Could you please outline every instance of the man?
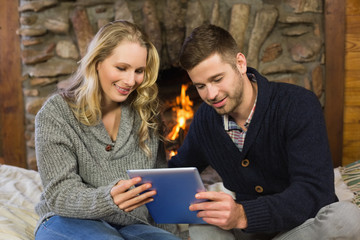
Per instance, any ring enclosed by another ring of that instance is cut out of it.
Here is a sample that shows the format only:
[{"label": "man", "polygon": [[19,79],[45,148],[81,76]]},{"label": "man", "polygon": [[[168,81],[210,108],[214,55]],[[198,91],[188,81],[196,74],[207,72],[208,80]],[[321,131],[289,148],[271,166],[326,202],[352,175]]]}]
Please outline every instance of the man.
[{"label": "man", "polygon": [[201,172],[210,164],[222,178],[225,187],[235,193],[235,200],[228,194],[221,192],[202,192],[195,196],[200,199],[210,199],[206,202],[191,205],[189,210],[194,211],[210,225],[190,226],[190,234],[193,239],[267,239],[271,238],[280,239],[359,239],[360,210],[353,204],[348,202],[338,202],[334,189],[334,177],[325,124],[321,107],[316,96],[312,92],[298,86],[281,83],[270,82],[255,70],[247,66],[246,58],[239,50],[235,41],[229,33],[223,29],[212,25],[202,25],[194,30],[185,41],[180,54],[180,64],[188,73],[200,96],[204,102],[197,111],[185,140],[178,152],[169,162],[170,167],[196,166]]}]

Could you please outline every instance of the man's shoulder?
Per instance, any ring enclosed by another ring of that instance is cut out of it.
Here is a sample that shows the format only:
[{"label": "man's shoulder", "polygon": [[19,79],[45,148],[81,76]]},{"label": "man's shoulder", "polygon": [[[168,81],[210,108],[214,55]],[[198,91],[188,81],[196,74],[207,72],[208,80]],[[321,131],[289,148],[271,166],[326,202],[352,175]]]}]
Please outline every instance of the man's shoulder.
[{"label": "man's shoulder", "polygon": [[309,90],[302,86],[296,85],[296,84],[277,81],[270,81],[267,77],[260,74],[256,69],[249,67],[247,72],[251,74],[254,74],[255,78],[259,85],[259,87],[265,91],[269,92],[270,91],[274,93],[272,94],[280,94],[291,93],[297,95],[297,94],[301,95],[305,94],[306,95],[313,95],[313,92]]},{"label": "man's shoulder", "polygon": [[290,83],[278,82],[269,82],[269,86],[273,86],[271,87],[276,91],[273,91],[273,94],[275,94],[282,98],[287,99],[302,100],[300,99],[306,100],[313,101],[318,99],[315,94],[315,93],[310,90],[298,85]]}]

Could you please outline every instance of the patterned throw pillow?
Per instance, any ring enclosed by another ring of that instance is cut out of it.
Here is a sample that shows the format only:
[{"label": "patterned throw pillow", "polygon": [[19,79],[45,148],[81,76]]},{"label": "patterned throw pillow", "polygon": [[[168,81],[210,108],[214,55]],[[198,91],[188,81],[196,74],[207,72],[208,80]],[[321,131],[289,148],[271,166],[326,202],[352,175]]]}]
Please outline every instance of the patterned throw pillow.
[{"label": "patterned throw pillow", "polygon": [[353,201],[360,209],[360,160],[356,161],[357,162],[352,163],[340,168],[340,171],[343,179],[345,183],[346,183],[350,190],[354,192],[354,197]]}]

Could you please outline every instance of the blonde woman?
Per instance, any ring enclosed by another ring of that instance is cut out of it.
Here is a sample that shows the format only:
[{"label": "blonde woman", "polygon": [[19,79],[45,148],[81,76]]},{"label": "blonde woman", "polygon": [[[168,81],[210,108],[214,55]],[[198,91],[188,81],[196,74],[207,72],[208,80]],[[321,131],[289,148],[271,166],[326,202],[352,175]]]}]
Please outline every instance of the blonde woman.
[{"label": "blonde woman", "polygon": [[157,111],[158,105],[156,80],[159,67],[159,56],[154,46],[137,26],[125,21],[114,21],[102,27],[89,45],[87,53],[80,62],[79,68],[72,78],[71,86],[50,97],[36,116],[36,153],[39,170],[44,188],[41,199],[36,208],[40,218],[36,233],[36,239],[180,239],[171,233],[176,233],[176,227],[172,225],[155,226],[144,204],[152,201],[156,191],[146,191],[151,187],[149,183],[135,187],[140,178],[128,179],[126,169],[166,167],[166,161],[158,135]]}]

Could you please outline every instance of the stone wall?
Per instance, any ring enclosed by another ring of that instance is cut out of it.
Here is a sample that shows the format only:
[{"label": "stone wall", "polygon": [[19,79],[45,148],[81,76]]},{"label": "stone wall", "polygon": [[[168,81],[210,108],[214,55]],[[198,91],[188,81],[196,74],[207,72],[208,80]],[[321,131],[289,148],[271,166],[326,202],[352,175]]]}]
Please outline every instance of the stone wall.
[{"label": "stone wall", "polygon": [[248,65],[256,68],[270,80],[292,83],[302,86],[315,92],[322,104],[324,100],[324,23],[323,10],[324,4],[322,0],[20,0],[20,6],[18,10],[20,14],[20,28],[16,31],[21,37],[21,51],[23,83],[26,111],[26,131],[28,166],[36,170],[36,163],[34,147],[34,117],[44,101],[60,84],[64,84],[69,76],[76,68],[77,62],[84,53],[88,43],[99,28],[106,23],[118,19],[124,19],[137,23],[146,31],[161,55],[161,69],[166,70],[177,66],[177,55],[184,39],[193,28],[204,22],[208,22],[218,25],[227,29],[232,33],[248,60]]}]

